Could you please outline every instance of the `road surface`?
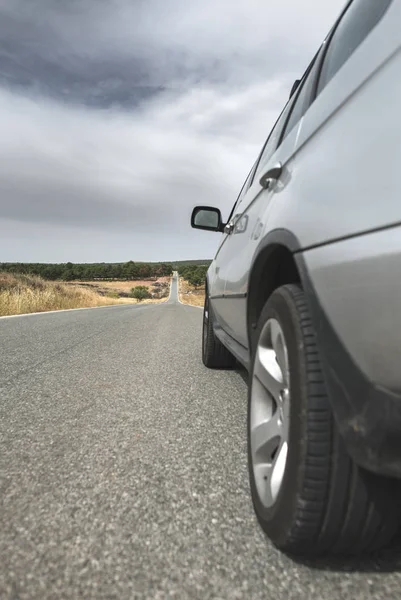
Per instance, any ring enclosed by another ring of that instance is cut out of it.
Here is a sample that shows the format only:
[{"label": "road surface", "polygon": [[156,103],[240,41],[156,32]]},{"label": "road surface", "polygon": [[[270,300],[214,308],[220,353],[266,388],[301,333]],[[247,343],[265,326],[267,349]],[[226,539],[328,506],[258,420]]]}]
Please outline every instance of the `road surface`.
[{"label": "road surface", "polygon": [[275,550],[257,527],[248,490],[246,459],[246,381],[242,373],[207,371],[200,361],[201,309],[178,304],[175,282],[170,300],[164,305],[125,306],[0,319],[0,466],[1,484],[0,539],[0,599],[9,599],[228,599],[293,599],[316,600],[399,599],[401,586],[401,550],[395,547],[370,560],[296,563]]}]

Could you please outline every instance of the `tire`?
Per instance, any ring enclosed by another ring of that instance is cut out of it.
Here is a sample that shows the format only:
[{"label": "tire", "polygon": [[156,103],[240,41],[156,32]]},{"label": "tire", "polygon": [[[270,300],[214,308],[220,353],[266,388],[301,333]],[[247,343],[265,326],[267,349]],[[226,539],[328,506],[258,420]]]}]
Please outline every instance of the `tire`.
[{"label": "tire", "polygon": [[[358,467],[349,456],[335,424],[320,364],[319,349],[303,291],[298,285],[285,285],[274,292],[262,311],[256,331],[249,386],[248,417],[248,458],[251,494],[256,515],[261,526],[276,547],[287,553],[304,557],[331,554],[358,554],[374,551],[390,542],[398,530],[400,521],[399,494],[400,482],[373,474]],[[281,369],[283,390],[278,395],[278,402],[272,402],[261,379],[277,392],[268,371],[274,373],[280,363],[285,366]],[[273,338],[275,342],[275,366],[272,356]],[[277,429],[282,437],[274,437]]]},{"label": "tire", "polygon": [[224,369],[233,368],[236,363],[235,359],[233,356],[215,335],[213,327],[213,320],[208,297],[206,294],[203,316],[202,350],[202,360],[204,365],[209,368],[218,369]]}]

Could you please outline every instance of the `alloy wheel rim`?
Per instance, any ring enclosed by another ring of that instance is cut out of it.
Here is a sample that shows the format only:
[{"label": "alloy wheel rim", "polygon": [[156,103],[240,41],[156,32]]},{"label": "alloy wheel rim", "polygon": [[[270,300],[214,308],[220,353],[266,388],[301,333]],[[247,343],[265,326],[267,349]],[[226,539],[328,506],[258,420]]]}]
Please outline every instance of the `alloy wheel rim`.
[{"label": "alloy wheel rim", "polygon": [[262,330],[258,342],[251,385],[250,412],[250,439],[252,467],[257,491],[261,502],[265,508],[271,508],[276,501],[283,482],[287,460],[290,416],[290,397],[288,351],[283,331],[278,321],[272,318],[267,321]]}]

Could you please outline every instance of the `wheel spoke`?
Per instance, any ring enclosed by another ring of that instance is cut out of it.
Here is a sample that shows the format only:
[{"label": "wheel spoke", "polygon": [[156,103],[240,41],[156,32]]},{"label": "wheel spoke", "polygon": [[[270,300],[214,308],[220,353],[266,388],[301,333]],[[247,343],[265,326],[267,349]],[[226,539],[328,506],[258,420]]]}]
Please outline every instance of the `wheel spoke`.
[{"label": "wheel spoke", "polygon": [[277,364],[275,351],[269,348],[259,347],[257,353],[254,369],[254,374],[260,382],[274,399],[278,403],[280,399],[280,392],[283,387],[283,382],[282,373],[279,365]]},{"label": "wheel spoke", "polygon": [[284,340],[282,331],[277,321],[273,321],[270,327],[271,335],[271,339],[272,347],[276,355],[276,360],[280,368],[281,372],[282,381],[286,384],[288,384],[288,361],[287,352]]},{"label": "wheel spoke", "polygon": [[272,494],[271,481],[273,465],[264,463],[266,464],[255,465],[255,477],[260,481],[264,482],[261,500],[265,506],[271,506],[274,500]]},{"label": "wheel spoke", "polygon": [[284,475],[286,462],[288,451],[288,446],[287,442],[282,442],[276,451],[276,454],[271,462],[266,462],[254,463],[255,474],[258,478],[259,482],[263,482],[263,484],[260,488],[263,496],[263,502],[269,507],[276,499],[280,489]]},{"label": "wheel spoke", "polygon": [[[271,418],[260,423],[251,430],[251,445],[255,463],[256,462],[271,462],[273,453],[276,451],[282,437],[283,429],[278,410],[276,411]],[[257,455],[259,455],[259,460],[257,459]]]},{"label": "wheel spoke", "polygon": [[288,442],[283,442],[279,448],[275,457],[270,474],[270,478],[268,482],[273,500],[275,500],[278,494],[284,475],[288,451]]},{"label": "wheel spoke", "polygon": [[256,486],[261,501],[265,507],[270,507],[275,503],[283,481],[287,462],[290,412],[290,388],[288,355],[284,333],[278,320],[273,318],[266,322],[260,334],[257,347],[253,370],[253,378],[251,392],[251,402],[249,422],[250,434],[250,451]]}]

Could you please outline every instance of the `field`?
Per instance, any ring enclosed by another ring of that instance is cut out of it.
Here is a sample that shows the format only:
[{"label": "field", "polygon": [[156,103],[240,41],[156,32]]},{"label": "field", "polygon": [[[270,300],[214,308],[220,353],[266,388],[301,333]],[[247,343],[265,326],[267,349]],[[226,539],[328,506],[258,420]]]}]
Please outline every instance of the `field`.
[{"label": "field", "polygon": [[195,306],[203,307],[204,303],[205,295],[205,289],[204,285],[197,288],[191,285],[184,279],[180,278],[179,283],[179,297],[181,302]]},{"label": "field", "polygon": [[130,293],[133,287],[142,286],[148,287],[151,291],[155,284],[169,284],[171,278],[167,276],[166,277],[162,277],[139,280],[119,281],[115,280],[111,281],[76,281],[70,282],[66,285],[75,286],[83,286],[93,290],[102,295],[114,292],[124,297]]},{"label": "field", "polygon": [[[123,304],[137,304],[137,300],[128,297],[128,292],[137,285],[151,285],[155,282],[144,281],[118,282],[84,282],[64,283],[47,281],[35,276],[19,275],[13,275],[9,273],[0,273],[0,316],[5,316],[66,309],[85,308]],[[144,303],[156,303],[166,301],[162,299],[155,299],[145,300]],[[160,279],[169,281],[169,277]],[[125,297],[120,297],[120,293],[125,294]]]}]

